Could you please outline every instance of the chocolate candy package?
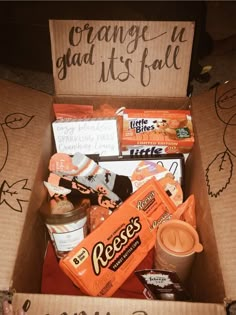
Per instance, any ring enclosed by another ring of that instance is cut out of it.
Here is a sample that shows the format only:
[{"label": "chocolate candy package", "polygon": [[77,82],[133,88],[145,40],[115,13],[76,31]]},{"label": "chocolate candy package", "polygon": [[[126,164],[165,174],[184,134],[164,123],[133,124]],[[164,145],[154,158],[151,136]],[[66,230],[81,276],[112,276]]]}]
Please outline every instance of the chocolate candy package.
[{"label": "chocolate candy package", "polygon": [[143,270],[139,270],[135,271],[135,274],[144,286],[146,290],[145,296],[149,299],[158,300],[162,300],[185,301],[189,301],[191,300],[190,296],[184,287],[176,273],[171,271],[154,269],[147,269]]},{"label": "chocolate candy package", "polygon": [[93,296],[112,296],[113,294],[134,271],[137,266],[154,246],[156,237],[156,231],[159,225],[163,222],[170,219],[171,215],[176,211],[175,205],[167,195],[161,185],[153,178],[147,182],[134,193],[115,211],[99,226],[93,231],[64,258],[60,260],[60,266],[65,273],[85,294]]}]

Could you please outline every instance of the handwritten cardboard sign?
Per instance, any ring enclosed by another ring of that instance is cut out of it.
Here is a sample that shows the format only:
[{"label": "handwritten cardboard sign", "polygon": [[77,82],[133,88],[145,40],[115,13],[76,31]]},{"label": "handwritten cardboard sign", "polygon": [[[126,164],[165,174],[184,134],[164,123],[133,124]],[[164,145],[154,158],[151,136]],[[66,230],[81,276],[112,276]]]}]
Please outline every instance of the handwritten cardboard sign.
[{"label": "handwritten cardboard sign", "polygon": [[157,22],[149,21],[102,21],[50,20],[50,29],[53,63],[53,70],[56,94],[103,95],[136,96],[169,96],[182,97],[186,96],[194,30],[194,22],[161,21]]},{"label": "handwritten cardboard sign", "polygon": [[76,152],[80,152],[84,154],[98,154],[101,156],[116,156],[120,154],[119,144],[119,140],[117,122],[116,118],[106,118],[102,119],[94,119],[72,120],[58,120],[52,123],[54,136],[56,147],[57,152],[70,154],[71,155],[75,154]]}]

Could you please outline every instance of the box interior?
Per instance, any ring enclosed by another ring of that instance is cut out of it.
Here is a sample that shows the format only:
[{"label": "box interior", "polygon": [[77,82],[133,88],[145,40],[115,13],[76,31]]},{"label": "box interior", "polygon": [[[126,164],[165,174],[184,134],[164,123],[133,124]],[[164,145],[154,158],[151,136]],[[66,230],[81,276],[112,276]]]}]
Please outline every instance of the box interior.
[{"label": "box interior", "polygon": [[[185,172],[185,192],[186,196],[192,193],[196,196],[197,229],[204,248],[203,252],[197,255],[193,265],[192,272],[186,284],[194,302],[222,303],[225,296],[225,292],[215,236],[209,204],[204,185],[199,185],[199,183],[204,181],[197,134],[195,134],[195,141],[194,148],[187,160]],[[26,293],[40,293],[41,278],[44,256],[47,245],[48,237],[46,229],[38,213],[40,207],[47,198],[47,192],[43,184],[43,180],[47,179],[47,166],[50,157],[55,150],[51,126],[53,119],[54,121],[53,112],[48,119],[43,141],[44,145],[41,152],[40,161],[24,226],[13,274],[13,282],[12,286],[17,292]],[[125,105],[127,107],[143,107],[159,109],[172,108],[187,108],[189,105],[189,98],[178,99],[174,98],[143,98],[91,97],[75,97],[77,96],[65,97],[61,96],[54,99],[54,102],[68,103],[91,104],[98,106],[101,104],[108,103],[118,108]],[[37,203],[39,207],[35,207]]]},{"label": "box interior", "polygon": [[[48,307],[53,310],[53,314],[62,313],[62,309],[76,310],[78,304],[85,305],[89,304],[89,314],[102,309],[107,305],[112,310],[112,314],[120,314],[120,310],[131,311],[143,306],[153,314],[158,310],[163,313],[188,314],[193,312],[203,314],[223,314],[225,297],[235,298],[235,259],[233,239],[236,233],[233,223],[234,214],[231,207],[234,200],[232,193],[234,180],[221,198],[210,198],[207,189],[205,174],[205,167],[216,150],[226,150],[218,132],[231,137],[226,139],[231,142],[234,130],[227,134],[215,112],[214,105],[218,105],[221,110],[231,114],[232,118],[228,117],[227,123],[235,117],[235,85],[220,89],[220,96],[216,103],[215,90],[201,98],[197,106],[191,106],[191,100],[186,97],[187,84],[194,26],[192,22],[185,24],[176,22],[182,31],[186,28],[186,40],[175,41],[175,23],[150,24],[150,28],[154,30],[158,26],[169,34],[162,44],[150,45],[152,62],[163,56],[169,44],[181,46],[180,62],[184,71],[183,76],[178,72],[165,68],[163,73],[162,90],[158,90],[160,81],[159,72],[154,73],[152,83],[145,92],[130,81],[125,85],[120,81],[118,85],[111,81],[107,90],[100,89],[96,75],[100,73],[99,60],[105,50],[109,52],[113,46],[112,42],[105,48],[98,42],[93,55],[98,64],[89,71],[87,67],[78,68],[79,75],[75,70],[68,76],[66,82],[58,78],[56,63],[58,57],[62,56],[68,48],[68,31],[74,22],[69,21],[61,23],[51,22],[52,57],[54,72],[54,79],[57,96],[53,98],[42,93],[4,82],[0,84],[2,117],[6,120],[1,122],[1,128],[6,128],[11,139],[8,161],[3,171],[4,183],[10,185],[23,176],[29,179],[31,191],[29,203],[25,203],[22,213],[13,212],[3,206],[5,199],[0,199],[0,206],[3,202],[0,225],[4,232],[1,249],[4,253],[0,277],[2,290],[12,288],[18,293],[15,295],[18,306],[27,297],[34,301],[33,311],[38,314],[49,314]],[[48,240],[47,230],[39,215],[39,210],[48,197],[43,181],[47,179],[49,160],[55,149],[51,123],[55,120],[52,108],[53,103],[94,105],[96,109],[104,103],[117,107],[160,109],[185,109],[190,107],[193,117],[195,144],[187,160],[185,170],[185,197],[194,194],[196,202],[197,228],[204,251],[197,255],[186,285],[195,303],[186,303],[157,301],[159,304],[140,301],[120,299],[86,298],[52,296],[40,294],[43,262]],[[16,111],[13,116],[24,111],[36,116],[28,128],[18,133],[6,122],[12,111]],[[146,46],[146,42],[141,45],[137,55],[132,55],[134,65],[139,68],[142,49]],[[126,54],[118,41],[116,45],[119,53],[130,59],[130,54]],[[83,38],[81,52],[88,53],[86,38]],[[222,218],[220,208],[224,207],[228,213]],[[130,27],[132,21],[124,24],[113,22],[118,25]],[[4,197],[2,184],[0,198]],[[95,22],[94,27],[100,27],[100,23]],[[71,47],[76,57],[76,47]],[[12,223],[9,229],[7,224],[10,219]],[[29,166],[25,166],[25,160],[29,161]],[[0,156],[4,158],[1,148]],[[229,230],[225,234],[225,226]],[[18,159],[21,154],[24,159]],[[11,170],[17,162],[17,167]]]}]

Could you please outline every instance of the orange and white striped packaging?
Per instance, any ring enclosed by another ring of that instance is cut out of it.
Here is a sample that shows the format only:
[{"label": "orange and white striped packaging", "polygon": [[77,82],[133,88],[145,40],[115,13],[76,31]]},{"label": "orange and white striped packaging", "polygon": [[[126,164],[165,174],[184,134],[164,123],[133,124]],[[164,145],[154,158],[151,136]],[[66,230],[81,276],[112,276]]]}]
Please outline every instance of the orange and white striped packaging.
[{"label": "orange and white striped packaging", "polygon": [[112,296],[115,292],[130,275],[153,247],[155,243],[156,235],[156,231],[160,223],[169,219],[172,213],[176,211],[176,207],[157,180],[152,178],[141,187],[134,193],[112,214],[95,230],[91,233],[76,247],[65,257],[59,261],[62,269],[74,283],[77,286],[85,293],[92,296]]}]

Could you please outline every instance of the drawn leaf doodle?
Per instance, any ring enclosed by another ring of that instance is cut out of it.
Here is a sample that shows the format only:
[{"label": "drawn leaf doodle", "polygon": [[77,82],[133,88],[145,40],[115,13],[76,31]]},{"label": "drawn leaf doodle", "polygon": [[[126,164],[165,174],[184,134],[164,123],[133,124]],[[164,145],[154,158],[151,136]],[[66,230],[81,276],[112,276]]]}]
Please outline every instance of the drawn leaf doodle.
[{"label": "drawn leaf doodle", "polygon": [[11,185],[8,184],[6,180],[4,180],[0,188],[0,205],[5,202],[11,209],[15,211],[22,212],[22,202],[28,202],[30,198],[30,189],[26,187],[28,181],[27,179],[23,179],[16,182]]},{"label": "drawn leaf doodle", "polygon": [[213,197],[217,197],[221,194],[220,193],[224,191],[230,182],[232,176],[233,170],[233,162],[232,162],[230,154],[226,151],[220,153],[216,155],[216,156],[206,169],[206,179],[208,190],[208,194]]},{"label": "drawn leaf doodle", "polygon": [[10,114],[5,118],[5,122],[6,126],[12,129],[19,129],[23,128],[30,122],[33,117],[34,116],[29,116],[25,114],[21,113],[12,113],[14,114]]}]

